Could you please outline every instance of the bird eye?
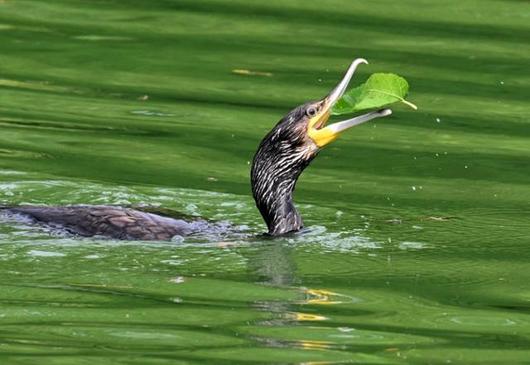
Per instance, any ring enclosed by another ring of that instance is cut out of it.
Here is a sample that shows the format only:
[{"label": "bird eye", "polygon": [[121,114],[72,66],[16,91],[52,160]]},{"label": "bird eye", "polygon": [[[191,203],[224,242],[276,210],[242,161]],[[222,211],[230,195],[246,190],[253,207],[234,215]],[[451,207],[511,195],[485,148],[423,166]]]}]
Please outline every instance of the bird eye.
[{"label": "bird eye", "polygon": [[314,107],[309,107],[306,111],[306,115],[309,117],[313,117],[317,115],[317,109]]}]

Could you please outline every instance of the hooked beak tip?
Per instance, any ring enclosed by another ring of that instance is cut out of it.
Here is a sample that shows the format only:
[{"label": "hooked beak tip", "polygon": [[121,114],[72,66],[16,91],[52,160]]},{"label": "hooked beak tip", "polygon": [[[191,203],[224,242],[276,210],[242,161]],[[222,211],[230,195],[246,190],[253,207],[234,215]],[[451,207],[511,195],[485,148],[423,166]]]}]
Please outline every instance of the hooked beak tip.
[{"label": "hooked beak tip", "polygon": [[359,64],[363,63],[365,64],[369,64],[369,63],[366,59],[362,58],[359,58],[355,59],[352,63],[352,65],[355,65],[355,67]]},{"label": "hooked beak tip", "polygon": [[326,105],[327,109],[331,109],[336,102],[340,99],[346,90],[357,68],[361,64],[368,64],[368,61],[363,58],[358,58],[353,61],[340,82],[331,92],[325,99],[326,101]]}]

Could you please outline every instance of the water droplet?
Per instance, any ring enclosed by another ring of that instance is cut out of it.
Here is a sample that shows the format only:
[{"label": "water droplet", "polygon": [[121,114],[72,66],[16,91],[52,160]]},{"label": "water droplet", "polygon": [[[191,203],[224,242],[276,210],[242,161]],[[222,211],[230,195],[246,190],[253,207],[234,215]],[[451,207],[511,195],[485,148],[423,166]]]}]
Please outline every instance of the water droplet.
[{"label": "water droplet", "polygon": [[178,277],[171,278],[170,277],[169,282],[177,284],[180,284],[184,282],[185,281],[184,277],[180,276],[176,276]]},{"label": "water droplet", "polygon": [[64,253],[49,251],[34,250],[30,250],[28,253],[28,255],[36,257],[62,257],[66,256]]},{"label": "water droplet", "polygon": [[403,250],[412,249],[421,249],[425,247],[425,244],[421,242],[406,241],[399,243],[399,248]]}]

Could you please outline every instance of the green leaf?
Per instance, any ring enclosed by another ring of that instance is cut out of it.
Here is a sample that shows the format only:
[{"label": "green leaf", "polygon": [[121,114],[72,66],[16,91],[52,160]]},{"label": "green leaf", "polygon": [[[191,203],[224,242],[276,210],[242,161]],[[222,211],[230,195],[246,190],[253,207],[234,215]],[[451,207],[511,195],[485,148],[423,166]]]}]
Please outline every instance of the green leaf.
[{"label": "green leaf", "polygon": [[347,92],[341,98],[334,106],[332,110],[333,115],[353,113],[364,110],[380,108],[384,106],[398,102],[402,102],[414,109],[418,109],[415,105],[405,100],[409,87],[408,83],[404,78],[394,74],[386,73],[377,73],[371,75],[365,83]]}]

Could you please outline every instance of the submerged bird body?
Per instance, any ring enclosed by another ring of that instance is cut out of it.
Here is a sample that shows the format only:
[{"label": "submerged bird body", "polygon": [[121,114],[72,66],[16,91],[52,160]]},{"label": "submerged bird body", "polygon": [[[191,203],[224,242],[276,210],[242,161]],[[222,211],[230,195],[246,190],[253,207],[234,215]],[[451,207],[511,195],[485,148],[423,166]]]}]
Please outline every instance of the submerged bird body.
[{"label": "submerged bird body", "polygon": [[[342,96],[357,66],[361,63],[367,63],[362,59],[357,59],[352,64],[341,81],[328,96],[321,100],[304,104],[294,109],[278,122],[272,130],[262,140],[254,157],[251,170],[251,178],[252,192],[257,206],[268,228],[268,233],[274,236],[300,230],[303,226],[302,218],[294,206],[293,195],[296,183],[300,175],[316,156],[322,147],[335,140],[342,131],[372,119],[385,116],[392,112],[387,108],[326,126],[332,107]],[[172,218],[128,208],[108,206],[83,206],[54,207],[42,206],[21,206],[1,209],[13,214],[23,215],[37,222],[63,229],[71,233],[83,236],[103,236],[117,239],[132,240],[169,240],[176,236],[185,236],[208,229],[211,225],[203,220],[194,220],[190,221]]]},{"label": "submerged bird body", "polygon": [[102,236],[116,239],[129,240],[170,240],[175,236],[186,236],[204,228],[205,221],[194,221],[188,222],[184,220],[172,218],[128,208],[109,206],[63,206],[57,207],[35,206],[21,206],[6,209],[9,213],[23,215],[32,219],[37,222],[65,230],[70,233],[82,236]]}]

